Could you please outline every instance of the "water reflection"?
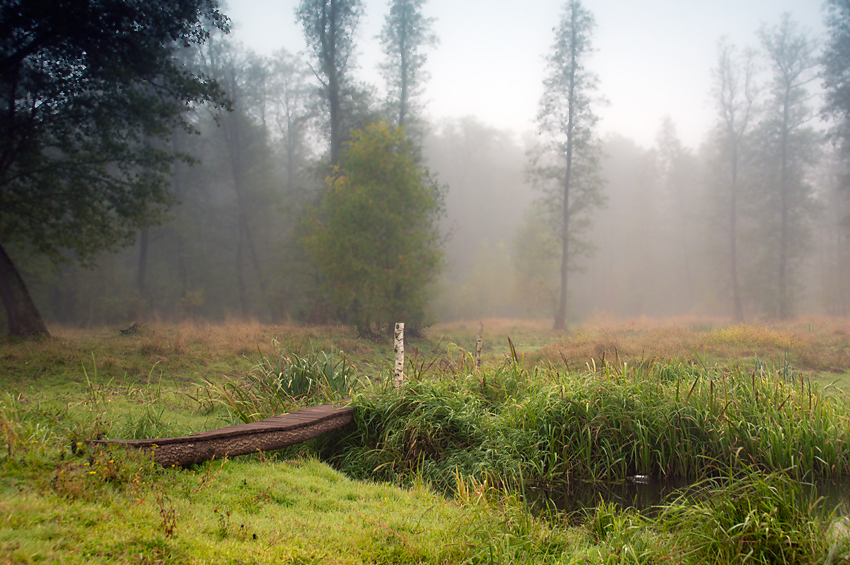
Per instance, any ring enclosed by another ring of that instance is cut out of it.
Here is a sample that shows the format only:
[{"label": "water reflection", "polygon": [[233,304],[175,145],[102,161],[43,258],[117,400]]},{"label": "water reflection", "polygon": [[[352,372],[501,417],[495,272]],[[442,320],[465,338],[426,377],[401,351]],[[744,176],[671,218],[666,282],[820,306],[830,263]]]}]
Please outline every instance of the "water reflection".
[{"label": "water reflection", "polygon": [[[624,508],[632,507],[647,515],[654,515],[657,508],[681,495],[698,489],[692,482],[651,478],[646,481],[630,481],[611,483],[573,483],[567,490],[548,490],[542,489],[526,491],[526,498],[534,511],[539,512],[545,509],[555,509],[568,514],[577,513],[597,506],[600,502],[615,503]],[[846,516],[850,515],[850,482],[819,481],[814,484],[801,484],[804,498],[814,501],[818,497],[823,497],[823,506],[829,511],[836,509],[837,515]]]}]

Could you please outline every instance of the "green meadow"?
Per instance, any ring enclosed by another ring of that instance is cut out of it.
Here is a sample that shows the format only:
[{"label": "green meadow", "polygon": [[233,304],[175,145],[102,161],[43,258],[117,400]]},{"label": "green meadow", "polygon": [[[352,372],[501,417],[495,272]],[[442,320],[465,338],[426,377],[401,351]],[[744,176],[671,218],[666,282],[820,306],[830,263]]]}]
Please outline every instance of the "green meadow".
[{"label": "green meadow", "polygon": [[[391,385],[392,344],[387,340],[366,340],[344,327],[275,327],[249,323],[152,325],[128,336],[111,327],[92,330],[55,329],[53,339],[0,342],[0,563],[850,563],[847,509],[819,497],[811,483],[850,484],[849,322],[814,318],[779,324],[730,325],[721,320],[597,321],[560,333],[532,321],[484,320],[483,368],[473,368],[477,322],[437,325],[407,343],[406,383],[398,390]],[[160,468],[147,454],[118,448],[87,448],[83,440],[97,438],[127,439],[186,435],[331,400],[350,402],[357,407],[354,424],[334,434],[286,450],[207,462],[190,468]],[[647,511],[603,499],[579,511],[563,512],[539,495],[598,485],[626,484],[639,475],[657,484],[672,479],[690,484]]]}]

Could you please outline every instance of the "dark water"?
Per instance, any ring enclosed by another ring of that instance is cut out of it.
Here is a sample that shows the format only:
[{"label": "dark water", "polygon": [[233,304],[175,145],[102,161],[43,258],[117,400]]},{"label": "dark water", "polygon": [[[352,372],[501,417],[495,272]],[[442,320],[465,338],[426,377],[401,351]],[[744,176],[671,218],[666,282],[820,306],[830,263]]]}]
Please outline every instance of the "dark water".
[{"label": "dark water", "polygon": [[[683,494],[695,491],[699,489],[690,482],[648,478],[647,482],[637,481],[628,481],[613,483],[573,483],[568,490],[555,491],[547,490],[527,490],[525,494],[530,506],[537,511],[554,508],[565,513],[577,513],[596,507],[601,501],[618,504],[622,508],[632,507],[648,515],[653,515],[659,506],[670,502]],[[800,484],[805,499],[814,500],[822,496],[824,508],[830,511],[836,509],[837,515],[850,516],[850,482],[819,481],[815,484]]]}]

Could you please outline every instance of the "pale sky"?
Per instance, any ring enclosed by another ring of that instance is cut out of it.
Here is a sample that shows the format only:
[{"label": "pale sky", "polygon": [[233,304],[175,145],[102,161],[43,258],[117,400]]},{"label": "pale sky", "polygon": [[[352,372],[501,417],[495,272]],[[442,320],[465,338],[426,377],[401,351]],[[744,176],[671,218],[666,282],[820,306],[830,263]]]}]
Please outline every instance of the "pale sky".
[{"label": "pale sky", "polygon": [[[601,119],[599,133],[617,132],[645,146],[652,145],[665,115],[671,116],[684,143],[696,148],[715,120],[710,94],[712,69],[715,65],[718,39],[726,34],[735,45],[758,47],[756,32],[763,24],[774,26],[785,11],[804,28],[822,40],[824,32],[821,0],[584,0],[584,4],[594,15],[597,25],[593,38],[596,51],[588,66],[600,78],[600,92],[609,103],[596,109]],[[441,43],[429,51],[427,68],[431,75],[424,96],[427,114],[433,120],[471,115],[497,128],[522,133],[536,130],[534,121],[545,75],[545,57],[550,51],[564,2],[551,0],[425,0],[424,14],[436,18],[433,28]],[[269,54],[282,47],[295,54],[305,50],[302,28],[295,21],[296,0],[229,0],[225,12],[234,20],[234,38],[260,54]],[[359,52],[357,78],[374,84],[383,92],[383,81],[376,68],[382,57],[378,36],[388,9],[388,0],[364,0],[365,14],[358,27]]]}]

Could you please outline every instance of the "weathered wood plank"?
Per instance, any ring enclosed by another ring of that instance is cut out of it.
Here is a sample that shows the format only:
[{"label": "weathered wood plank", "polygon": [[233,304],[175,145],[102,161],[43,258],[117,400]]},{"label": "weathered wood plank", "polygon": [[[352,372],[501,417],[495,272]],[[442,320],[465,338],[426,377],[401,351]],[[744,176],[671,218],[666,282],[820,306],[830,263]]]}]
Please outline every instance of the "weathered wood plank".
[{"label": "weathered wood plank", "polygon": [[115,445],[152,450],[156,462],[164,466],[186,466],[217,458],[230,457],[263,451],[269,451],[301,443],[350,424],[353,420],[354,407],[336,407],[331,404],[325,404],[251,423],[232,426],[182,437],[134,440],[88,440],[88,445]]}]

